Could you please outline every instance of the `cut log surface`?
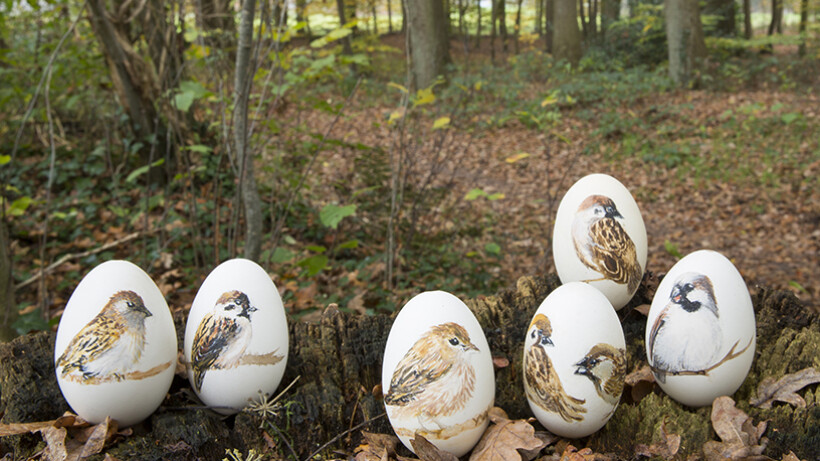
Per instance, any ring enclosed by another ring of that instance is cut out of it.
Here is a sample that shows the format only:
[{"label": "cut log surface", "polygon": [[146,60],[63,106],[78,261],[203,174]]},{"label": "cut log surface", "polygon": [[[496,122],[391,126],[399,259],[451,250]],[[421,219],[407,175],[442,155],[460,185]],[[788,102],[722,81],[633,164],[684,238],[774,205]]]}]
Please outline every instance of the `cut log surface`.
[{"label": "cut log surface", "polygon": [[[299,376],[299,381],[278,401],[281,406],[269,422],[276,426],[275,430],[258,415],[244,412],[226,419],[203,407],[196,399],[186,378],[176,376],[166,401],[147,421],[135,427],[133,433],[104,450],[118,459],[224,459],[226,449],[273,451],[276,456],[293,459],[284,437],[301,460],[323,447],[320,457],[340,457],[333,450],[351,453],[361,439],[360,430],[343,433],[368,420],[375,419],[359,429],[380,433],[393,433],[384,414],[380,382],[383,350],[395,316],[367,316],[345,313],[330,306],[316,323],[294,322],[290,325],[290,351],[281,390]],[[802,391],[809,407],[797,410],[780,404],[767,411],[746,405],[762,378],[794,372],[817,361],[820,333],[816,316],[803,308],[792,294],[760,289],[753,298],[758,323],[758,343],[755,363],[743,387],[732,397],[757,420],[769,420],[767,456],[777,459],[792,449],[802,459],[820,459],[820,444],[816,439],[816,427],[820,427],[820,391],[815,384]],[[523,341],[527,325],[542,300],[561,283],[555,275],[520,278],[514,287],[494,295],[465,301],[483,327],[494,358],[508,365],[496,370],[496,405],[504,409],[512,419],[532,417],[523,392],[521,369]],[[708,409],[684,408],[656,389],[639,402],[632,402],[626,394],[610,422],[599,433],[572,443],[623,459],[633,459],[635,444],[650,444],[663,424],[667,432],[680,434],[684,443],[680,456],[699,454],[704,442],[713,438]],[[2,423],[31,422],[54,419],[69,409],[57,386],[53,362],[54,333],[41,333],[21,337],[0,346],[0,405],[4,411]],[[656,283],[648,273],[632,302],[619,312],[627,340],[628,372],[645,365],[644,336],[646,317],[631,307],[650,303]],[[38,434],[0,438],[0,453],[11,452],[14,459],[24,459],[34,453],[40,440]],[[177,327],[184,331],[184,317],[176,316]],[[325,443],[341,434],[345,435],[325,447]]]}]

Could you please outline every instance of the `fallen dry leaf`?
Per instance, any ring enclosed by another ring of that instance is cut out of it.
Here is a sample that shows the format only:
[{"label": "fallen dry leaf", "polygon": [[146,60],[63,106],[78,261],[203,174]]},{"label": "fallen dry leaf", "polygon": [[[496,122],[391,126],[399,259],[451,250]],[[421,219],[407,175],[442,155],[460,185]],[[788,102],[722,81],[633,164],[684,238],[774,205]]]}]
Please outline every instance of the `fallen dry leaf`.
[{"label": "fallen dry leaf", "polygon": [[362,315],[366,315],[366,309],[364,305],[364,297],[366,293],[365,291],[361,291],[348,301],[346,307]]},{"label": "fallen dry leaf", "polygon": [[806,401],[799,395],[795,392],[811,384],[820,382],[820,371],[814,368],[806,368],[795,373],[786,375],[777,380],[773,377],[768,377],[762,380],[758,387],[756,397],[749,402],[754,406],[766,409],[770,408],[775,401],[785,402],[800,408],[806,407]]},{"label": "fallen dry leaf", "polygon": [[536,449],[531,450],[521,449],[518,450],[521,456],[524,461],[530,461],[536,458],[544,447],[551,445],[557,441],[559,437],[555,435],[545,431],[536,431],[533,436],[541,441],[543,445]]},{"label": "fallen dry leaf", "polygon": [[458,461],[457,457],[451,453],[439,449],[434,445],[422,436],[416,433],[413,439],[409,440],[415,451],[415,453],[421,461]]},{"label": "fallen dry leaf", "polygon": [[354,451],[356,452],[355,461],[387,461],[390,456],[394,456],[399,439],[393,435],[373,433],[362,431],[364,438],[363,443]]},{"label": "fallen dry leaf", "polygon": [[535,429],[525,420],[510,421],[506,414],[499,407],[493,407],[489,413],[490,418],[493,423],[484,433],[470,456],[470,461],[499,461],[521,459],[518,449],[531,451],[536,449],[536,455],[546,444],[535,435]]},{"label": "fallen dry leaf", "polygon": [[754,427],[751,417],[741,410],[735,407],[735,403],[729,396],[722,396],[715,399],[712,405],[711,421],[714,429],[722,441],[710,441],[703,445],[703,451],[707,461],[719,461],[744,459],[760,455],[764,450],[768,441],[765,437],[761,438],[766,429],[767,424],[764,420]]},{"label": "fallen dry leaf", "polygon": [[612,456],[594,453],[590,448],[584,448],[579,450],[570,444],[564,450],[561,455],[560,461],[610,461],[614,459]]},{"label": "fallen dry leaf", "polygon": [[625,377],[624,382],[630,389],[630,396],[634,402],[638,402],[651,392],[654,387],[655,379],[650,367],[647,365],[644,366],[630,373]]},{"label": "fallen dry leaf", "polygon": [[781,461],[801,461],[794,453],[793,451],[789,451],[789,453],[783,455]]},{"label": "fallen dry leaf", "polygon": [[492,358],[493,365],[495,369],[500,369],[508,367],[510,362],[509,361],[506,357],[502,357],[498,356]]},{"label": "fallen dry leaf", "polygon": [[681,436],[677,434],[671,434],[666,431],[665,420],[660,427],[660,434],[661,440],[648,446],[641,443],[634,448],[637,455],[643,456],[651,458],[656,457],[661,457],[665,459],[671,459],[676,455],[680,447],[681,440]]},{"label": "fallen dry leaf", "polygon": [[651,306],[650,304],[641,304],[643,305],[635,306],[634,310],[642,314],[642,315],[647,316]]}]

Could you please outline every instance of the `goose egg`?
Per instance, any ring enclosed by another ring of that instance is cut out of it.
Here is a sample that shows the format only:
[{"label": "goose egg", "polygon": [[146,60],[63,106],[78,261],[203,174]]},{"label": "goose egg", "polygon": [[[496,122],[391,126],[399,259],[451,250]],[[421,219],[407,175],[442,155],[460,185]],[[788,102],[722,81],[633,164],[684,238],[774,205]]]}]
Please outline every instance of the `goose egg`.
[{"label": "goose egg", "polygon": [[605,294],[615,309],[619,309],[626,305],[638,288],[646,266],[647,250],[647,237],[644,223],[637,204],[625,186],[613,177],[603,174],[592,174],[578,180],[566,193],[558,206],[553,233],[553,254],[557,272],[563,284],[574,281],[587,282]]},{"label": "goose egg", "polygon": [[288,325],[282,301],[276,287],[267,272],[254,262],[244,259],[232,259],[217,266],[204,281],[193,302],[187,321],[184,342],[184,353],[187,363],[189,380],[194,390],[202,401],[219,413],[228,414],[236,413],[253,401],[260,401],[260,393],[268,397],[276,390],[284,373],[288,355]]},{"label": "goose egg", "polygon": [[133,425],[145,419],[158,408],[169,390],[176,366],[177,340],[172,316],[161,292],[148,275],[137,266],[127,261],[115,260],[99,264],[81,280],[68,301],[59,324],[55,344],[55,365],[58,383],[67,402],[79,416],[93,423],[100,423],[108,416],[117,421],[121,427]]},{"label": "goose egg", "polygon": [[491,354],[481,326],[467,306],[454,295],[441,291],[420,293],[410,300],[399,313],[392,326],[386,343],[382,371],[382,386],[387,414],[394,431],[405,446],[412,451],[411,439],[418,433],[440,449],[461,457],[473,448],[488,425],[488,412],[494,403],[495,383]]},{"label": "goose egg", "polygon": [[676,263],[659,284],[648,314],[646,329],[646,345],[647,357],[658,384],[672,398],[686,405],[695,407],[709,405],[717,397],[732,394],[741,386],[751,366],[755,350],[756,336],[754,312],[748,289],[740,273],[726,257],[715,251],[699,250],[686,256]]},{"label": "goose egg", "polygon": [[525,393],[532,411],[541,424],[551,432],[564,437],[577,438],[589,435],[601,428],[613,414],[620,400],[627,368],[624,335],[617,315],[605,295],[587,284],[579,282],[570,282],[554,290],[539,306],[527,330],[524,345],[523,368]]}]

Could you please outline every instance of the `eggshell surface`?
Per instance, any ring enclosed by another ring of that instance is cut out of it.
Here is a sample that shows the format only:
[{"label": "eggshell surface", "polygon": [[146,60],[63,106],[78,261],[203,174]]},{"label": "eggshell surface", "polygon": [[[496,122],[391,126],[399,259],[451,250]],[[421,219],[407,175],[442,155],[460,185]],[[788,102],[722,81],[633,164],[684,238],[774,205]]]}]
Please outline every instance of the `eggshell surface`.
[{"label": "eggshell surface", "polygon": [[184,343],[184,352],[188,366],[189,381],[201,400],[216,411],[223,414],[236,413],[253,401],[260,401],[260,392],[269,397],[279,385],[285,370],[289,344],[287,320],[281,298],[276,287],[267,272],[254,262],[244,259],[232,259],[217,266],[206,278],[193,301],[187,322]]},{"label": "eggshell surface", "polygon": [[626,187],[613,177],[602,174],[592,174],[579,179],[566,193],[559,204],[553,231],[553,254],[557,272],[563,283],[578,281],[586,282],[605,294],[615,309],[619,309],[626,305],[637,289],[646,267],[647,251],[647,238],[645,226],[637,204]]},{"label": "eggshell surface", "polygon": [[70,297],[60,321],[55,342],[55,365],[58,383],[67,402],[78,415],[92,423],[103,422],[108,415],[122,427],[132,425],[145,419],[158,408],[169,390],[175,369],[177,353],[177,339],[171,314],[163,295],[149,276],[137,266],[127,261],[113,260],[98,265],[82,279]]},{"label": "eggshell surface", "polygon": [[417,432],[439,448],[460,457],[473,448],[488,425],[488,411],[494,405],[495,382],[490,349],[480,325],[468,307],[456,297],[443,291],[430,291],[415,296],[400,311],[390,331],[385,348],[382,372],[382,386],[387,414],[394,431],[405,446],[414,452],[410,441]]},{"label": "eggshell surface", "polygon": [[748,289],[739,272],[727,258],[715,251],[699,250],[686,256],[676,263],[659,284],[648,314],[646,332],[646,347],[648,360],[658,384],[669,396],[683,404],[696,407],[708,405],[718,396],[733,394],[742,384],[753,362],[756,340],[755,317]]},{"label": "eggshell surface", "polygon": [[602,428],[615,411],[620,400],[627,368],[624,335],[617,315],[604,295],[587,284],[579,282],[571,282],[556,289],[544,300],[535,313],[526,333],[523,364],[524,390],[533,414],[550,432],[568,438],[584,437]]}]

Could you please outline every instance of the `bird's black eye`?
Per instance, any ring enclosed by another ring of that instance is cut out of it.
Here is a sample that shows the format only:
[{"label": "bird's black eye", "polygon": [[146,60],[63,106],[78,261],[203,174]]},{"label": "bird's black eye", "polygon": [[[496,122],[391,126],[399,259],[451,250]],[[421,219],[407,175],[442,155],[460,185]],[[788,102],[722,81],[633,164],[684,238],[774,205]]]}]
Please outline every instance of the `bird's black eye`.
[{"label": "bird's black eye", "polygon": [[692,283],[687,283],[684,288],[688,291],[691,291],[694,287]]},{"label": "bird's black eye", "polygon": [[129,308],[133,308],[135,307],[135,303],[131,301],[127,301],[126,303]]},{"label": "bird's black eye", "polygon": [[451,345],[455,346],[459,344],[459,340],[456,338],[454,337],[450,339],[449,342]]},{"label": "bird's black eye", "polygon": [[542,336],[541,340],[541,344],[543,344],[545,345],[549,343],[549,338],[546,336]]}]

